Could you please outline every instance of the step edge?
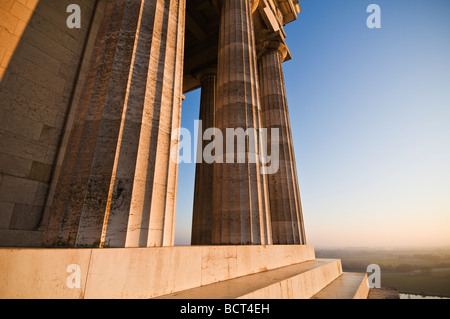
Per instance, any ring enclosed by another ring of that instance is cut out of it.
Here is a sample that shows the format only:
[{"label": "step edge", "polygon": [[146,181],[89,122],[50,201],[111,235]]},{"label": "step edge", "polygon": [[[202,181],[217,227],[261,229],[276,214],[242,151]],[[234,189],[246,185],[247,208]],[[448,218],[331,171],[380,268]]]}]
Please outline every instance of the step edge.
[{"label": "step edge", "polygon": [[[343,272],[340,276],[330,283],[316,294],[310,298],[313,299],[367,299],[369,291],[369,288],[367,280],[367,273],[349,272]],[[334,289],[345,288],[341,286],[349,283],[347,282],[342,282],[347,278],[351,280],[350,276],[356,276],[359,284],[354,292],[352,291],[346,294],[340,295],[335,295],[335,297],[330,297],[326,298],[322,296],[325,294],[331,294],[327,290]]]}]

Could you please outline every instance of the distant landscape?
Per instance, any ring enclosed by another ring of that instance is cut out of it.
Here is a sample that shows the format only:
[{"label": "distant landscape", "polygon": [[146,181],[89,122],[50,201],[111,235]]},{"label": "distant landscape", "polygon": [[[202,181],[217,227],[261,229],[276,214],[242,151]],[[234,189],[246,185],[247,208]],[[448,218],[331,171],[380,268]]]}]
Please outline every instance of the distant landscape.
[{"label": "distant landscape", "polygon": [[450,297],[450,246],[449,248],[419,249],[351,248],[316,248],[316,258],[337,258],[342,260],[343,271],[354,272],[366,272],[368,264],[378,264],[381,269],[381,283],[382,287],[386,287],[397,288],[400,293],[424,296]]}]

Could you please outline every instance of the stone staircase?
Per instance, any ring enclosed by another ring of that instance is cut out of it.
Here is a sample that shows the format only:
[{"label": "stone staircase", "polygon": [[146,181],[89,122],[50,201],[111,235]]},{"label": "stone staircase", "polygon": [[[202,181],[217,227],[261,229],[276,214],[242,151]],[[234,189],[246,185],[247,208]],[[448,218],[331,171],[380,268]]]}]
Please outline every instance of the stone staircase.
[{"label": "stone staircase", "polygon": [[340,260],[332,259],[317,259],[304,262],[227,280],[178,292],[158,297],[155,299],[311,299],[367,299],[369,288],[367,284],[367,275],[358,273],[346,273],[342,272]]}]

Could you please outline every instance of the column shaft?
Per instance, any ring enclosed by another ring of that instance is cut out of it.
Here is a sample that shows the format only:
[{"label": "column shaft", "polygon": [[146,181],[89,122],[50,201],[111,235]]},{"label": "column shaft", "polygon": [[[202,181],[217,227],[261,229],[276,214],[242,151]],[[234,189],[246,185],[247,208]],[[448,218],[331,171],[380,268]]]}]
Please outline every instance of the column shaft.
[{"label": "column shaft", "polygon": [[[282,52],[278,50],[279,46],[277,44],[274,48],[265,50],[258,59],[261,94],[262,116],[264,125],[268,130],[268,141],[271,137],[270,132],[272,128],[279,128],[279,169],[277,173],[268,175],[270,205],[273,239],[273,244],[306,244],[302,211],[295,159],[287,101],[286,96],[282,64],[284,57]],[[270,143],[268,143],[268,154],[271,153]]]},{"label": "column shaft", "polygon": [[185,0],[136,0],[118,1],[110,0],[107,5],[104,20],[95,45],[94,57],[80,103],[77,117],[70,139],[55,197],[51,210],[51,216],[45,244],[72,247],[140,247],[173,245],[178,165],[169,159],[171,148],[179,142],[171,138],[172,130],[180,126],[183,64]]},{"label": "column shaft", "polygon": [[[192,230],[192,237],[191,241],[192,245],[202,245],[211,243],[212,201],[213,203],[213,164],[206,163],[202,159],[202,163],[197,163],[196,170]],[[207,129],[215,127],[215,116],[216,86],[217,78],[216,74],[206,74],[201,79],[201,92],[200,115],[199,117],[202,122],[202,130],[198,132],[202,136]],[[199,138],[200,152],[203,152],[207,144],[211,143],[211,141],[203,141],[203,138]],[[202,154],[197,154],[203,158]]]},{"label": "column shaft", "polygon": [[[270,244],[272,239],[269,214],[267,182],[266,176],[261,174],[261,166],[259,158],[260,140],[257,132],[250,129],[258,130],[261,126],[259,95],[253,21],[251,0],[223,0],[221,13],[217,83],[216,125],[224,135],[224,142],[227,129],[237,129],[250,130],[250,136],[246,137],[247,143],[245,150],[245,163],[237,163],[237,147],[235,142],[234,150],[224,149],[224,163],[214,163],[212,234],[212,244]],[[233,153],[234,163],[227,163],[227,156]],[[248,141],[252,139],[256,142],[252,145]]]}]

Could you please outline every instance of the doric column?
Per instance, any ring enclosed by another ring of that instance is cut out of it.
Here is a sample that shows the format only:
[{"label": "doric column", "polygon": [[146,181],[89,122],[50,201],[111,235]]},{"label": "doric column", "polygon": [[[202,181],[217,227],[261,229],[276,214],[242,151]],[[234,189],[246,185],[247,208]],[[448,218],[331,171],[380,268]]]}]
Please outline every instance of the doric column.
[{"label": "doric column", "polygon": [[[234,149],[224,149],[224,163],[215,163],[214,168],[212,224],[212,244],[271,244],[271,233],[266,176],[261,174],[261,166],[259,158],[260,142],[257,132],[251,132],[251,128],[257,130],[261,127],[259,95],[252,10],[255,2],[250,0],[222,0],[218,62],[216,116],[216,127],[221,130],[224,136],[237,129],[249,130],[250,134],[247,139],[247,145],[242,153],[237,154],[236,138],[230,138],[235,141]],[[245,163],[237,163],[238,156],[245,156]],[[248,143],[249,140],[254,140],[256,143]],[[229,158],[234,159],[232,163]]]},{"label": "doric column", "polygon": [[173,245],[178,167],[175,161],[169,160],[171,147],[179,142],[170,138],[172,130],[180,126],[184,38],[185,0],[108,0],[103,21],[95,46],[93,59],[78,110],[51,210],[46,242],[47,246],[90,247],[140,247]]},{"label": "doric column", "polygon": [[[276,174],[268,175],[269,193],[273,240],[273,244],[306,244],[296,166],[285,87],[282,65],[287,53],[287,49],[282,39],[269,40],[258,44],[258,55],[259,75],[263,124],[268,130],[268,138],[270,142],[270,132],[272,128],[279,128],[279,169]],[[271,154],[271,146],[268,142],[268,154]]]},{"label": "doric column", "polygon": [[192,237],[191,241],[192,245],[196,245],[211,244],[211,232],[213,191],[213,163],[208,163],[204,161],[202,152],[207,144],[212,142],[202,140],[203,135],[206,130],[215,127],[215,117],[216,85],[217,79],[216,72],[210,71],[201,76],[201,91],[200,114],[199,118],[202,124],[201,130],[199,130],[199,154],[196,155],[201,162],[197,161],[195,183],[192,232]]}]

